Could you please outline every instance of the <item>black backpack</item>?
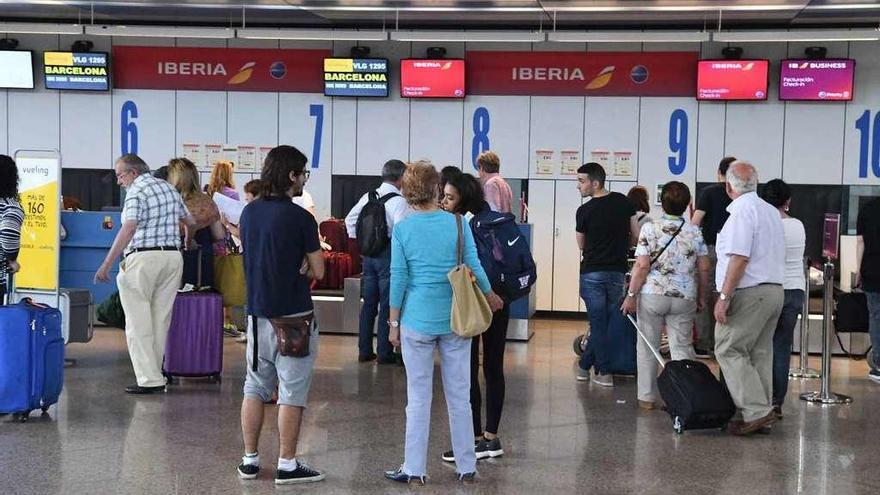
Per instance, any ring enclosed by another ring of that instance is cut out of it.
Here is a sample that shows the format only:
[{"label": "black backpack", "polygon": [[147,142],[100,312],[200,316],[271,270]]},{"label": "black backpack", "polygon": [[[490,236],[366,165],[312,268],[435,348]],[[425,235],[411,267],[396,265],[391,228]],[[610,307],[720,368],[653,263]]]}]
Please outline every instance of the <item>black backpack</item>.
[{"label": "black backpack", "polygon": [[369,191],[368,200],[359,214],[356,226],[356,239],[362,255],[367,256],[376,256],[382,253],[389,246],[388,224],[386,218],[385,203],[392,198],[400,195],[396,193],[389,193],[379,198],[377,191]]}]

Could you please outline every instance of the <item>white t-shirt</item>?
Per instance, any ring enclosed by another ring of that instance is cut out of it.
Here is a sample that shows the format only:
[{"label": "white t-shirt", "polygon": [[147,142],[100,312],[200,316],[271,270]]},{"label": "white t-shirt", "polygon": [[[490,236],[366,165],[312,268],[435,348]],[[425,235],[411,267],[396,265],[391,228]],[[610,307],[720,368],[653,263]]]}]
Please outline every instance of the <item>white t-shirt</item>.
[{"label": "white t-shirt", "polygon": [[786,290],[796,289],[805,290],[805,280],[803,260],[805,249],[805,230],[801,221],[794,218],[783,218],[782,221],[784,230],[785,242],[785,277],[783,285]]},{"label": "white t-shirt", "polygon": [[315,207],[314,201],[311,195],[304,189],[301,196],[294,197],[292,200],[294,204],[296,204],[310,212],[310,209]]}]

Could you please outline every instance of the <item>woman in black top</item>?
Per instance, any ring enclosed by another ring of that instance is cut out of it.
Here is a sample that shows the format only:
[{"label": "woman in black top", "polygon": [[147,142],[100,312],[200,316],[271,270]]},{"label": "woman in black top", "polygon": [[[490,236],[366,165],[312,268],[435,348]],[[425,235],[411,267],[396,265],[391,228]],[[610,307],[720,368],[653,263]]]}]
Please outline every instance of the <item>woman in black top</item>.
[{"label": "woman in black top", "polygon": [[17,259],[19,253],[21,232],[24,214],[19,202],[19,193],[18,189],[19,179],[16,165],[12,158],[6,155],[0,155],[0,268],[2,272],[0,278],[3,282],[0,288],[0,293],[5,290],[6,285],[5,281],[7,272],[16,273],[20,268]]},{"label": "woman in black top", "polygon": [[[510,317],[510,301],[505,301],[503,307],[494,313],[490,327],[479,336],[473,338],[471,349],[471,404],[475,437],[475,448],[477,459],[493,458],[503,456],[502,446],[497,434],[505,396],[505,382],[503,364],[507,330]],[[468,173],[461,173],[450,178],[444,188],[441,204],[444,210],[462,215],[469,219],[490,208],[485,200],[482,186],[478,179]],[[486,421],[484,429],[481,419],[482,397],[479,380],[479,356],[481,339],[483,346],[483,371],[486,384]],[[450,450],[442,455],[444,461],[454,462],[454,453]]]}]

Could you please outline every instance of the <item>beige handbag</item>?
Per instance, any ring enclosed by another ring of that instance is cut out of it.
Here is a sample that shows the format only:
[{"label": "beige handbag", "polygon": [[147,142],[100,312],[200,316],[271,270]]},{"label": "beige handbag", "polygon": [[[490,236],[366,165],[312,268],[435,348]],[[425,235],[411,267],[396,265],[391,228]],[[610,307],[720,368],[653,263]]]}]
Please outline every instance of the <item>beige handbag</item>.
[{"label": "beige handbag", "polygon": [[481,291],[470,268],[463,261],[463,244],[462,219],[460,215],[456,214],[458,236],[457,245],[457,265],[447,275],[452,288],[453,295],[451,313],[451,323],[452,331],[457,335],[464,338],[469,338],[479,335],[487,330],[491,323],[493,315],[490,307],[484,295]]}]

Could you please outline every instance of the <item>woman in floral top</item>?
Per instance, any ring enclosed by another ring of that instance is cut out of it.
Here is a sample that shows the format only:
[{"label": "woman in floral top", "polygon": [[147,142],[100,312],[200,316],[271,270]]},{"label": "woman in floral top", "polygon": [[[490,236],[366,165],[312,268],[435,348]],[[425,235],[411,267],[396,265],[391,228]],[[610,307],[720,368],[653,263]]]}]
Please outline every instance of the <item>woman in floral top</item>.
[{"label": "woman in floral top", "polygon": [[[640,328],[655,349],[659,347],[661,329],[666,326],[672,360],[695,359],[692,344],[692,326],[696,311],[704,305],[710,267],[707,249],[699,228],[686,221],[682,216],[691,200],[690,191],[684,183],[672,181],[663,186],[661,200],[664,214],[661,218],[642,227],[636,249],[636,261],[627,295],[621,308],[627,314],[637,313]],[[657,400],[657,363],[652,353],[640,339],[637,349],[638,405],[644,409],[655,409]]]}]

